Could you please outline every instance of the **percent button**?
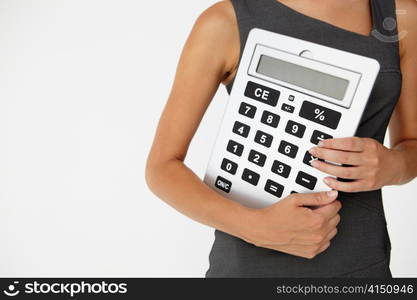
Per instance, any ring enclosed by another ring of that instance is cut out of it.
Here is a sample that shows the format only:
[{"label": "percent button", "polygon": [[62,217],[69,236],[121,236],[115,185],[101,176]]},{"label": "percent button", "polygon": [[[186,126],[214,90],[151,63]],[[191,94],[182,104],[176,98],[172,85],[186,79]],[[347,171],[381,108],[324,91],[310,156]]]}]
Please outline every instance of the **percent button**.
[{"label": "percent button", "polygon": [[340,121],[341,113],[308,101],[304,101],[299,114],[301,117],[311,121],[333,129],[336,129]]}]

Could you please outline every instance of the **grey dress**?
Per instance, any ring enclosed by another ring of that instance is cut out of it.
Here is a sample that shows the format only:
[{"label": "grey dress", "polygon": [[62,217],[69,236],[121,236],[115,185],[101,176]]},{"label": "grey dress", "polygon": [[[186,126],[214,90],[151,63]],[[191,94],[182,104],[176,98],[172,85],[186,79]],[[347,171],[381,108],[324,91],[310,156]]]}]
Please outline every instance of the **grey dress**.
[{"label": "grey dress", "polygon": [[[338,193],[343,206],[340,211],[341,221],[338,226],[338,233],[327,250],[310,260],[252,245],[240,239],[217,230],[215,232],[215,240],[209,256],[210,266],[205,277],[391,277],[389,266],[391,249],[382,202],[381,189],[376,191],[353,193]],[[360,137],[370,137],[383,142],[390,117],[400,95],[402,78],[401,74],[398,48],[395,9],[395,0],[371,0],[373,23],[373,32],[368,36],[358,34],[302,14],[275,0],[232,0],[239,27],[242,53],[250,29],[256,27],[374,58],[379,61],[381,68],[375,85],[356,134]],[[233,85],[233,81],[226,87],[229,94]]]}]

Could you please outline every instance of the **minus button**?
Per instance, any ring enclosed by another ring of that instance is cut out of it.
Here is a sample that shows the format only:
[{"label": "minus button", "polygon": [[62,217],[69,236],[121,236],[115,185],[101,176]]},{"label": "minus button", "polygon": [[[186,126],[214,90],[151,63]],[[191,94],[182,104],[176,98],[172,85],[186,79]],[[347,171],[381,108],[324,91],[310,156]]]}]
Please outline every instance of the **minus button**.
[{"label": "minus button", "polygon": [[317,182],[317,178],[306,173],[301,171],[299,171],[299,172],[296,179],[296,183],[310,190],[314,190],[315,187]]}]

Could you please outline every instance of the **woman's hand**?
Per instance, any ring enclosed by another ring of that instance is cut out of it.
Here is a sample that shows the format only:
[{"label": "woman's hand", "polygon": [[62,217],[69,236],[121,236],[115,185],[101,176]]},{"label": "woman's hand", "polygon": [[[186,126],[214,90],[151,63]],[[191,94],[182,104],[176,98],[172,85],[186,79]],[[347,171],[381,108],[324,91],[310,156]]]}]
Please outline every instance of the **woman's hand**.
[{"label": "woman's hand", "polygon": [[348,192],[354,192],[375,190],[387,185],[395,184],[401,181],[401,177],[403,165],[401,154],[394,150],[390,150],[374,139],[368,138],[351,137],[351,138],[328,139],[321,142],[309,151],[314,157],[343,165],[336,165],[322,161],[314,160],[311,163],[312,166],[328,174],[339,178],[350,179],[349,182],[340,181],[331,177],[325,177],[324,182],[331,188],[339,191]]},{"label": "woman's hand", "polygon": [[[248,242],[260,247],[267,248],[310,259],[327,249],[330,245],[330,241],[337,233],[336,227],[340,220],[338,212],[341,207],[340,201],[336,200],[337,194],[337,190],[328,192],[305,194],[293,194],[270,206],[262,209],[250,210],[250,214],[244,218],[245,228],[245,233],[240,237]],[[308,207],[318,207],[313,209]]]}]

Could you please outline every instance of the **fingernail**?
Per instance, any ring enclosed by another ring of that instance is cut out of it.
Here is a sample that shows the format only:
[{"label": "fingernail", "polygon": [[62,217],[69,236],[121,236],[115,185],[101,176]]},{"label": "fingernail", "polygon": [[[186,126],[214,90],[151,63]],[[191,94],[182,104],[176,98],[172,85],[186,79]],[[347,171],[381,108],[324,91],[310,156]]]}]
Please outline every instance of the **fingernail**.
[{"label": "fingernail", "polygon": [[324,146],[324,142],[322,141],[321,140],[318,144],[319,147],[323,147]]},{"label": "fingernail", "polygon": [[332,198],[337,196],[338,192],[335,190],[330,190],[332,191],[328,191],[327,194],[328,196]]},{"label": "fingernail", "polygon": [[316,150],[314,149],[316,148],[311,148],[309,151],[309,153],[314,155]]},{"label": "fingernail", "polygon": [[323,180],[325,184],[329,184],[330,182],[330,181],[327,177],[323,179]]},{"label": "fingernail", "polygon": [[310,166],[317,167],[318,165],[318,164],[317,160],[312,160],[310,164],[312,165]]}]

